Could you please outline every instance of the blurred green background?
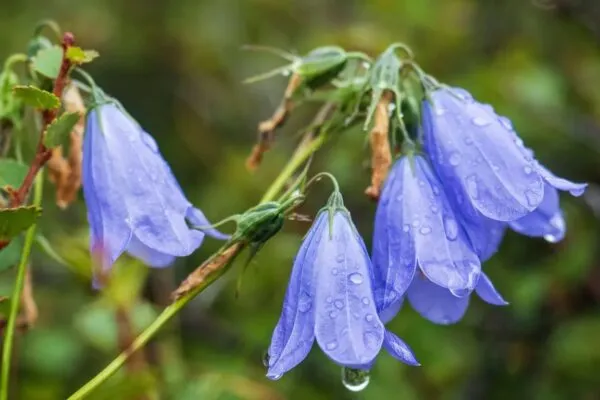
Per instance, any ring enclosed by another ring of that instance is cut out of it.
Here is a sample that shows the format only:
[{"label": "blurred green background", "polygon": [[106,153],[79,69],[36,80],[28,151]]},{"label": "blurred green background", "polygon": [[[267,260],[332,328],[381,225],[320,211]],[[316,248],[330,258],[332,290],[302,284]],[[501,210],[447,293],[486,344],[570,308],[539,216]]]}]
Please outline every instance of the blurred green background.
[{"label": "blurred green background", "polygon": [[[241,263],[190,304],[146,349],[137,364],[115,376],[90,398],[105,399],[404,399],[600,399],[600,222],[600,105],[600,3],[592,0],[481,1],[471,0],[249,0],[107,1],[24,0],[1,3],[0,12],[0,58],[23,51],[38,20],[51,17],[76,35],[79,46],[97,49],[102,56],[87,68],[103,88],[117,98],[156,139],[189,198],[214,221],[253,205],[292,153],[297,129],[307,123],[314,109],[302,108],[293,116],[259,170],[251,175],[243,165],[256,136],[256,125],[274,110],[286,85],[284,77],[249,86],[241,80],[281,64],[270,55],[240,51],[243,44],[265,44],[304,53],[317,46],[334,44],[376,55],[394,41],[403,41],[412,47],[422,68],[443,82],[464,87],[511,119],[522,137],[544,164],[561,176],[591,183],[583,199],[561,198],[568,222],[567,239],[555,245],[510,233],[485,269],[511,306],[496,309],[474,298],[465,318],[453,327],[434,326],[406,306],[389,326],[412,347],[423,366],[411,369],[382,353],[373,370],[369,387],[359,394],[347,391],[341,383],[340,370],[315,348],[307,360],[277,382],[267,381],[261,359],[279,315],[293,257],[309,224],[290,221],[249,266],[239,298],[235,298],[235,279]],[[131,329],[139,331],[165,305],[172,289],[219,245],[210,239],[193,256],[178,261],[172,269],[150,271],[126,259],[118,269],[123,279],[103,293],[92,292],[85,274],[88,267],[86,210],[82,200],[62,212],[53,204],[53,187],[48,184],[41,230],[72,269],[36,252],[32,264],[35,297],[40,313],[37,325],[17,338],[12,399],[64,399],[106,365],[117,354],[117,306],[131,315]],[[314,170],[329,170],[337,176],[355,221],[369,247],[375,206],[362,194],[369,181],[368,154],[362,134],[352,133],[325,147],[317,157]],[[311,215],[326,201],[327,189],[321,186],[300,211]],[[11,271],[0,275],[0,294],[10,293]]]}]

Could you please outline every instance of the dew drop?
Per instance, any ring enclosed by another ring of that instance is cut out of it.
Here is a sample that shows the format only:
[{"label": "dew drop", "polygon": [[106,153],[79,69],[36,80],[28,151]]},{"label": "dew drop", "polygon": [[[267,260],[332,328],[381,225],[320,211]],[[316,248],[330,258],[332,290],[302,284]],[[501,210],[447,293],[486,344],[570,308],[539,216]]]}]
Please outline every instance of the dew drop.
[{"label": "dew drop", "polygon": [[349,275],[348,278],[350,282],[357,285],[363,283],[364,280],[362,274],[358,273],[353,273]]},{"label": "dew drop", "polygon": [[307,312],[311,309],[312,305],[312,301],[310,296],[307,292],[303,291],[300,296],[298,306],[298,310],[303,313]]},{"label": "dew drop", "polygon": [[450,165],[454,166],[458,166],[461,162],[461,155],[457,152],[453,152],[450,156],[449,161]]},{"label": "dew drop", "polygon": [[484,127],[490,124],[490,122],[488,119],[481,117],[476,117],[472,119],[472,123],[477,126],[482,127]]},{"label": "dew drop", "polygon": [[410,228],[411,227],[407,224],[404,224],[403,227],[403,231],[405,232],[409,232]]},{"label": "dew drop", "polygon": [[332,303],[333,301],[333,300],[332,296],[328,296],[326,299],[327,304],[328,303]]},{"label": "dew drop", "polygon": [[337,268],[333,268],[331,271],[332,275],[334,275],[334,276],[338,274],[338,270]]},{"label": "dew drop", "polygon": [[402,195],[398,195],[395,200],[400,203],[403,201],[403,197]]},{"label": "dew drop", "polygon": [[437,214],[439,210],[439,208],[437,206],[433,205],[430,208],[430,209],[433,214]]},{"label": "dew drop", "polygon": [[467,182],[467,190],[471,198],[476,199],[478,198],[479,194],[478,192],[477,179],[475,175],[472,175],[467,178],[466,184]]},{"label": "dew drop", "polygon": [[582,195],[585,191],[586,187],[584,186],[582,187],[581,187],[569,190],[569,193],[573,196],[578,197]]},{"label": "dew drop", "polygon": [[335,311],[331,311],[330,313],[329,311],[329,316],[331,319],[335,319],[338,315],[339,314]]},{"label": "dew drop", "polygon": [[511,121],[506,117],[502,116],[501,115],[498,119],[502,126],[506,129],[513,132],[514,128]]},{"label": "dew drop", "polygon": [[345,261],[345,257],[344,254],[338,254],[336,257],[336,261],[340,263]]},{"label": "dew drop", "polygon": [[534,192],[531,190],[526,190],[525,193],[526,198],[529,205],[529,206],[534,207],[540,204],[540,199],[538,195]]},{"label": "dew drop", "polygon": [[550,220],[550,224],[555,230],[551,233],[544,235],[545,240],[550,243],[556,243],[561,240],[563,233],[565,229],[565,222],[563,217],[560,213],[556,213]]},{"label": "dew drop", "polygon": [[154,152],[158,152],[158,147],[156,141],[150,135],[146,134],[142,134],[142,139],[145,144]]},{"label": "dew drop", "polygon": [[278,375],[273,375],[271,379],[276,380],[280,379],[282,376],[282,374],[276,374]]},{"label": "dew drop", "polygon": [[525,166],[524,169],[524,171],[526,175],[530,175],[533,171],[531,167],[529,166]]},{"label": "dew drop", "polygon": [[461,88],[454,88],[453,90],[454,94],[464,101],[472,101],[473,99],[472,95],[468,92],[465,90]]},{"label": "dew drop", "polygon": [[445,232],[446,234],[447,239],[453,241],[457,239],[458,233],[458,225],[455,219],[450,217],[444,219]]},{"label": "dew drop", "polygon": [[374,319],[374,318],[373,314],[368,314],[365,316],[365,320],[368,322],[372,322]]},{"label": "dew drop", "polygon": [[342,382],[346,389],[353,392],[359,392],[363,390],[368,386],[370,379],[368,370],[355,369],[344,367],[342,370]]},{"label": "dew drop", "polygon": [[363,340],[366,348],[370,348],[372,349],[377,348],[378,345],[380,345],[380,340],[379,342],[380,337],[376,332],[368,331],[363,334]]},{"label": "dew drop", "polygon": [[411,225],[413,226],[411,227],[418,228],[420,224],[420,221],[417,219],[416,219],[414,220],[413,221]]},{"label": "dew drop", "polygon": [[419,180],[418,183],[420,187],[424,187],[425,186],[425,182],[423,180]]},{"label": "dew drop", "polygon": [[432,232],[432,228],[428,226],[424,226],[418,231],[423,235],[427,235],[431,233]]},{"label": "dew drop", "polygon": [[443,108],[438,106],[436,107],[434,107],[434,112],[436,116],[441,116],[445,114],[446,112],[447,111]]},{"label": "dew drop", "polygon": [[334,305],[337,309],[343,309],[344,305],[344,302],[340,300],[335,300]]},{"label": "dew drop", "polygon": [[291,72],[290,71],[286,69],[287,70],[283,70],[281,73],[281,75],[285,77],[289,76]]},{"label": "dew drop", "polygon": [[369,305],[370,303],[370,302],[369,298],[365,297],[362,298],[362,303],[365,305]]},{"label": "dew drop", "polygon": [[333,350],[337,348],[338,346],[338,342],[335,340],[332,341],[326,344],[326,349],[329,350]]}]

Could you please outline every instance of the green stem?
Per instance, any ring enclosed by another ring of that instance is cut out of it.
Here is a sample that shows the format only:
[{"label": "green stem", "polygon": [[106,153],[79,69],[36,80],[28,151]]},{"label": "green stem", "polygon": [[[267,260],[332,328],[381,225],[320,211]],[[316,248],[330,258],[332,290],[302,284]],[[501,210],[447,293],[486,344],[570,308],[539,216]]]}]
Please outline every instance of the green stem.
[{"label": "green stem", "polygon": [[[165,308],[159,316],[135,339],[127,349],[120,354],[98,374],[68,398],[67,400],[76,400],[85,398],[111,376],[118,371],[132,354],[140,349],[174,316],[190,301],[226,272],[229,268],[220,268],[215,270],[209,275],[207,275],[205,280],[191,291]],[[274,200],[284,187],[286,182],[290,179],[299,167],[310,158],[313,153],[318,150],[325,140],[325,136],[324,133],[313,139],[305,145],[299,148],[292,158],[267,190],[260,202],[262,203]],[[218,256],[223,249],[221,249],[211,256],[211,258]]]},{"label": "green stem", "polygon": [[[32,245],[35,237],[36,224],[33,224],[27,231],[24,245],[18,267],[16,279],[11,301],[11,306],[4,336],[4,340],[2,352],[2,361],[0,391],[0,400],[7,400],[9,392],[10,370],[12,354],[12,348],[16,323],[19,310],[21,296],[29,257],[32,249]],[[43,174],[41,170],[35,179],[34,194],[34,205],[39,206],[41,203],[43,188]]]}]

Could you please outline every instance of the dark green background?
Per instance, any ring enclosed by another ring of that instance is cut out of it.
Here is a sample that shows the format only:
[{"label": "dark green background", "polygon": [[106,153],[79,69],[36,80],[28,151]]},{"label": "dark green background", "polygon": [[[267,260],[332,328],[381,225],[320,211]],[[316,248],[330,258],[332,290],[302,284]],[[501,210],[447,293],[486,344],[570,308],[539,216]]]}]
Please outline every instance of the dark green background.
[{"label": "dark green background", "polygon": [[[278,382],[267,381],[261,359],[279,314],[292,260],[308,224],[289,221],[281,234],[268,243],[247,271],[241,293],[235,298],[235,278],[240,265],[195,300],[148,348],[146,355],[156,380],[120,374],[92,398],[135,399],[141,386],[166,399],[597,399],[600,386],[600,286],[599,251],[600,179],[600,3],[594,1],[546,0],[477,1],[473,0],[311,0],[45,1],[3,1],[0,10],[0,57],[23,50],[38,19],[52,18],[74,33],[81,47],[98,49],[102,56],[88,68],[100,85],[121,101],[157,141],[191,201],[215,221],[253,205],[292,153],[296,130],[309,121],[313,108],[298,109],[259,171],[250,175],[243,164],[256,135],[256,124],[272,113],[286,84],[282,77],[247,87],[241,80],[280,64],[273,56],[239,51],[242,44],[263,44],[305,52],[316,46],[334,44],[376,55],[392,42],[403,41],[412,47],[422,67],[443,82],[462,86],[512,120],[521,136],[545,165],[564,177],[591,182],[584,198],[561,197],[569,228],[566,240],[556,245],[510,233],[496,256],[486,264],[486,271],[511,305],[497,309],[474,298],[465,319],[450,328],[429,324],[406,306],[390,326],[412,346],[423,367],[410,369],[382,353],[372,373],[370,386],[358,395],[346,391],[340,382],[340,370],[315,348],[308,359]],[[17,341],[13,386],[15,399],[62,399],[98,372],[116,355],[114,301],[137,302],[133,313],[140,326],[147,324],[158,304],[166,304],[170,291],[219,245],[209,239],[198,252],[167,270],[151,271],[147,285],[139,289],[143,300],[132,300],[145,270],[128,263],[121,285],[102,294],[94,293],[83,273],[89,268],[84,201],[62,212],[53,203],[52,187],[48,184],[41,230],[73,268],[64,267],[38,252],[34,258],[35,296],[41,313],[37,325]],[[325,147],[317,157],[315,170],[329,170],[337,176],[356,225],[370,246],[374,206],[362,195],[369,179],[364,135],[356,131]],[[311,215],[325,202],[328,188],[320,185],[301,212]],[[11,272],[1,274],[2,293],[10,292]]]}]

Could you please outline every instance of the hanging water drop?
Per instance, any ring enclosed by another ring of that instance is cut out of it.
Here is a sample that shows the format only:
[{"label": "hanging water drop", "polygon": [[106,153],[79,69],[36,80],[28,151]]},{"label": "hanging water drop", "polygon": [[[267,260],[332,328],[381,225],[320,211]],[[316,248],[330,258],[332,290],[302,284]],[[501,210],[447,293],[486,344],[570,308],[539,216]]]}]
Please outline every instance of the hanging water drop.
[{"label": "hanging water drop", "polygon": [[358,273],[353,273],[348,276],[349,281],[353,284],[355,284],[357,285],[362,283],[363,282],[363,278],[362,274]]},{"label": "hanging water drop", "polygon": [[450,156],[449,161],[450,165],[454,166],[458,166],[461,162],[461,155],[457,152],[453,152]]},{"label": "hanging water drop", "polygon": [[342,382],[345,387],[349,390],[353,392],[358,392],[364,390],[368,385],[370,380],[369,371],[344,367],[342,370]]},{"label": "hanging water drop", "polygon": [[472,123],[477,126],[482,127],[484,127],[490,124],[490,121],[485,118],[481,117],[476,117],[472,119]]},{"label": "hanging water drop", "polygon": [[453,241],[457,239],[458,233],[458,225],[455,219],[450,217],[444,219],[445,232],[446,234],[447,239]]}]

